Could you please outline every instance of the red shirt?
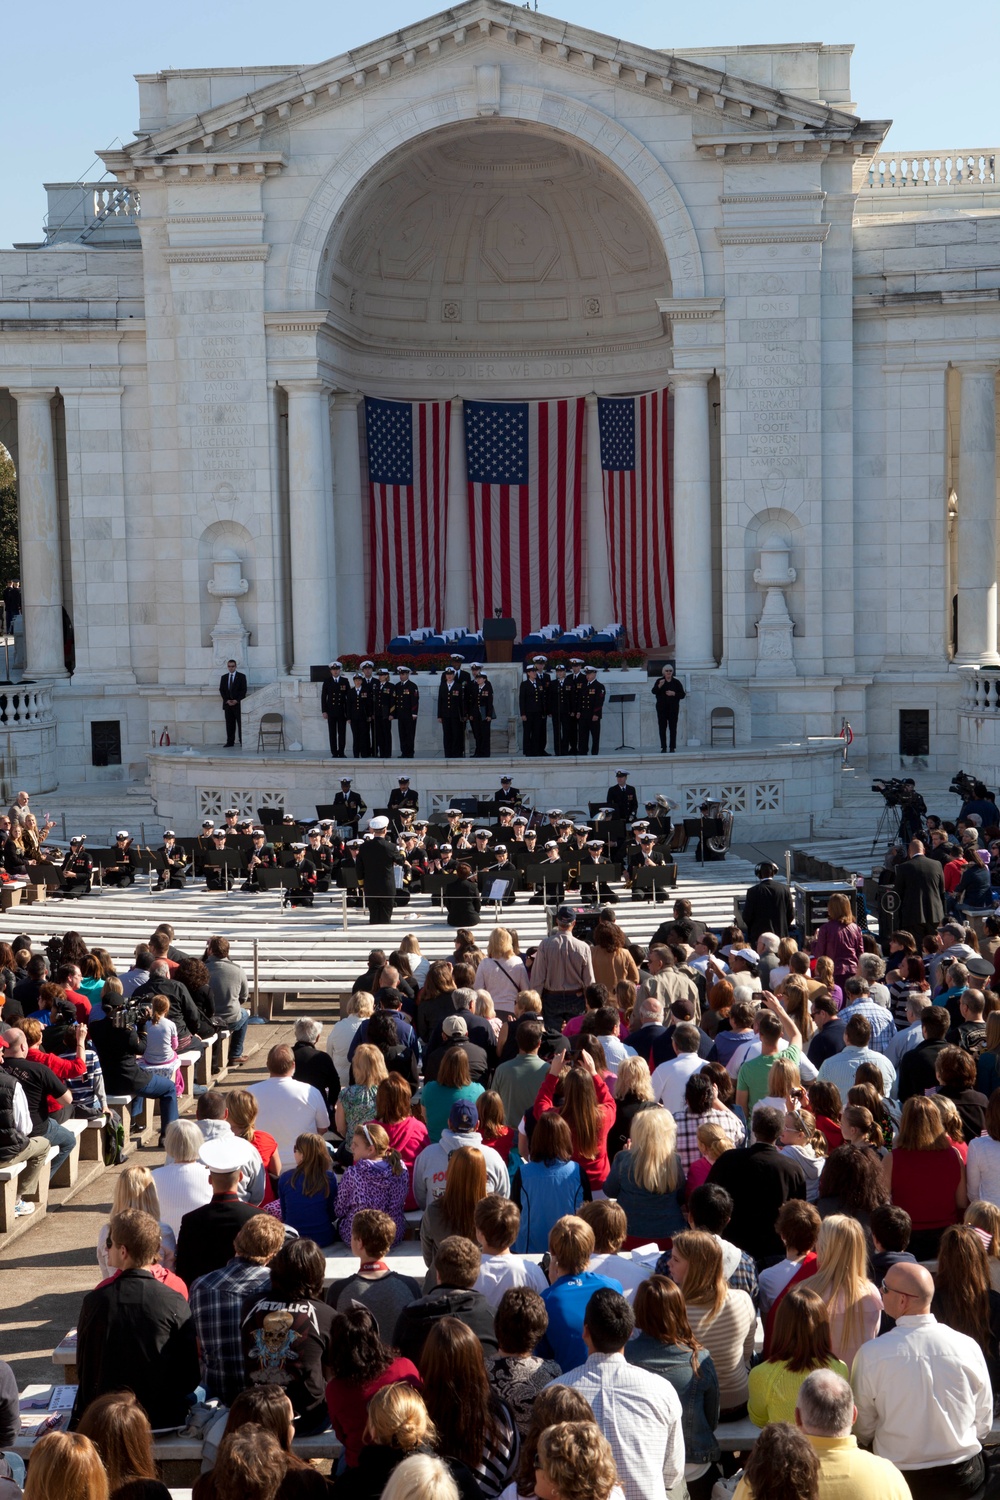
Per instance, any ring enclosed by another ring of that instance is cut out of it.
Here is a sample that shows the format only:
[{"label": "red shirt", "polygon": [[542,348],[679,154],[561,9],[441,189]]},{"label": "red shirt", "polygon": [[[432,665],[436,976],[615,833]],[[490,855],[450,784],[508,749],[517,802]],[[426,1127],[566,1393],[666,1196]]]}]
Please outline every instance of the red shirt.
[{"label": "red shirt", "polygon": [[[155,1279],[188,1300],[188,1288],[185,1282],[159,1263],[155,1263],[145,1268]],[[116,1270],[113,1275],[98,1283],[99,1288],[109,1285],[121,1274],[120,1270]]]},{"label": "red shirt", "polygon": [[[602,1189],[610,1170],[607,1154],[607,1138],[616,1116],[616,1103],[600,1075],[594,1075],[593,1082],[601,1115],[596,1152],[593,1157],[584,1158],[579,1154],[576,1141],[573,1141],[574,1153],[572,1159],[582,1166],[592,1189]],[[534,1108],[536,1119],[547,1110],[557,1108],[553,1098],[559,1081],[551,1072],[546,1075],[536,1097]]]},{"label": "red shirt", "polygon": [[268,1172],[269,1164],[277,1149],[277,1143],[275,1138],[266,1132],[259,1130],[254,1130],[251,1143],[257,1150],[261,1158],[265,1173],[265,1184],[264,1195],[261,1201],[261,1207],[274,1201],[277,1196],[273,1188],[271,1177]]},{"label": "red shirt", "polygon": [[[65,1059],[43,1051],[38,1048],[30,1047],[27,1052],[27,1058],[45,1065],[60,1078],[65,1080],[82,1076],[86,1073],[86,1062],[81,1058]],[[47,1102],[50,1115],[59,1111],[64,1105],[50,1096]]]},{"label": "red shirt", "polygon": [[332,1426],[344,1446],[347,1467],[354,1467],[358,1465],[363,1444],[369,1402],[377,1391],[396,1382],[405,1381],[418,1389],[422,1384],[419,1372],[414,1364],[405,1357],[397,1356],[383,1373],[361,1386],[352,1381],[334,1378],[326,1386],[326,1400]]},{"label": "red shirt", "polygon": [[941,1151],[915,1151],[896,1149],[892,1151],[892,1176],[891,1193],[892,1203],[903,1208],[910,1214],[914,1231],[940,1229],[960,1221],[955,1195],[961,1176],[961,1159],[957,1151],[952,1147]]},{"label": "red shirt", "polygon": [[67,988],[66,993],[69,1000],[76,1008],[77,1021],[83,1023],[88,1021],[92,1008],[90,1000],[82,993]]}]

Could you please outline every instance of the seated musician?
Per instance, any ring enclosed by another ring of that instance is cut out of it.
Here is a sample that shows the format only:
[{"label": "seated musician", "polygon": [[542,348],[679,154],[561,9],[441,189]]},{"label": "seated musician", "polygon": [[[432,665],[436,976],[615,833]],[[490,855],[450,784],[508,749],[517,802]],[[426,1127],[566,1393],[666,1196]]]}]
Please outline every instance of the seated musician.
[{"label": "seated musician", "polygon": [[[210,891],[217,891],[229,889],[229,879],[225,865],[205,862],[204,867],[206,889]],[[212,849],[221,852],[225,850],[227,837],[225,828],[221,827],[213,831],[211,843]]]},{"label": "seated musician", "polygon": [[631,899],[635,901],[652,899],[654,892],[649,888],[636,888],[634,883],[637,873],[644,868],[666,866],[669,862],[668,858],[661,849],[656,847],[656,837],[647,831],[639,834],[636,848],[629,853],[625,881],[631,891]]},{"label": "seated musician", "polygon": [[278,866],[278,856],[273,846],[266,840],[266,831],[259,827],[252,831],[252,845],[248,854],[244,871],[245,879],[242,890],[250,892],[260,892],[259,873],[261,869],[274,868]]},{"label": "seated musician", "polygon": [[154,889],[160,891],[168,887],[172,889],[183,889],[185,884],[187,859],[184,851],[176,842],[176,836],[174,830],[166,829],[163,835],[163,845],[156,853],[154,858],[158,874],[158,881]]},{"label": "seated musician", "polygon": [[119,830],[116,834],[116,844],[113,856],[113,862],[104,867],[103,878],[105,884],[120,888],[132,886],[135,882],[138,857],[128,830]]},{"label": "seated musician", "polygon": [[535,894],[529,899],[529,904],[542,904],[546,901],[561,902],[564,896],[562,873],[563,869],[558,841],[551,839],[545,843],[544,859],[540,862],[544,865],[549,864],[555,867],[551,880],[539,880],[535,882]]},{"label": "seated musician", "polygon": [[61,869],[62,883],[59,894],[70,897],[79,897],[89,893],[91,889],[92,861],[84,850],[85,836],[75,836],[70,841],[70,849],[63,861]]},{"label": "seated musician", "polygon": [[305,843],[297,841],[291,844],[291,859],[287,861],[285,867],[294,872],[295,884],[286,891],[283,906],[313,906],[317,875],[316,866],[308,856]]},{"label": "seated musician", "polygon": [[509,856],[509,852],[505,844],[497,844],[494,849],[494,862],[482,869],[479,876],[479,884],[483,900],[487,901],[494,879],[510,880],[509,893],[502,898],[505,905],[514,905],[516,901],[516,878],[518,873]]},{"label": "seated musician", "polygon": [[[597,886],[592,882],[581,883],[580,896],[587,900],[617,903],[617,897],[608,884],[599,878]],[[606,855],[604,843],[600,838],[592,837],[586,843],[587,863],[596,866],[611,864]]]}]

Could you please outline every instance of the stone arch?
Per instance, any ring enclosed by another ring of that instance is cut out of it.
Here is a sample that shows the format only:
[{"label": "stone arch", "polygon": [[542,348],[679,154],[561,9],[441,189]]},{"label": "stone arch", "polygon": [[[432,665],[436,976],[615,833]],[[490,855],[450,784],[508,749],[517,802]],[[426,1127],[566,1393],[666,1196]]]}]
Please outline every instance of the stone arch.
[{"label": "stone arch", "polygon": [[[704,297],[705,281],[703,259],[693,221],[675,183],[650,150],[606,112],[548,89],[523,86],[503,91],[493,117],[532,125],[558,133],[602,157],[617,176],[636,193],[658,233],[671,270],[672,294],[676,299]],[[397,109],[372,126],[341,155],[313,196],[299,223],[288,254],[284,293],[288,310],[318,307],[322,254],[337,216],[352,194],[389,153],[442,127],[480,119],[475,89],[458,87]]]},{"label": "stone arch", "polygon": [[233,553],[239,557],[242,575],[248,582],[249,588],[238,602],[238,610],[250,637],[250,645],[257,645],[258,611],[257,584],[257,542],[249,529],[234,519],[220,519],[207,526],[198,540],[198,592],[202,646],[212,648],[211,632],[219,616],[219,601],[208,592],[208,585],[213,577],[215,559],[225,553]]}]

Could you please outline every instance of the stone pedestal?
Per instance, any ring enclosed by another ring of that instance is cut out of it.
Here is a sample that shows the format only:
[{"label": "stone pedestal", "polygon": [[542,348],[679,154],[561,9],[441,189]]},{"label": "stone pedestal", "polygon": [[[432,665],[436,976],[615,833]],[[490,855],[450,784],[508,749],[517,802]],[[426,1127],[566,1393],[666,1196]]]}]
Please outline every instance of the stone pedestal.
[{"label": "stone pedestal", "polygon": [[761,546],[760,565],[754,572],[754,582],[765,594],[764,608],[757,625],[757,660],[755,674],[756,678],[780,678],[794,676],[796,672],[793,649],[793,622],[786,607],[784,591],[796,581],[796,570],[789,565],[789,549],[783,543],[776,541]]},{"label": "stone pedestal", "polygon": [[241,562],[238,554],[227,548],[219,548],[214,556],[214,576],[207,586],[209,594],[221,602],[218,620],[211,633],[214,664],[224,666],[234,658],[243,670],[246,670],[248,633],[244,626],[235,601],[247,593],[249,585],[247,579],[241,577]]}]

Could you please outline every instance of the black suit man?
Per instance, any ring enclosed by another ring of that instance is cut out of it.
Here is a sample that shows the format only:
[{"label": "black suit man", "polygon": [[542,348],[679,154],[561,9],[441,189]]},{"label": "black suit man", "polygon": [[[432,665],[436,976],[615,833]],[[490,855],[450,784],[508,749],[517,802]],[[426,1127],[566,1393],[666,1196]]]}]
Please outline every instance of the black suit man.
[{"label": "black suit man", "polygon": [[247,694],[248,686],[245,674],[237,670],[237,661],[231,658],[227,663],[227,672],[220,677],[219,689],[224,709],[227,736],[226,748],[234,747],[237,736],[242,747],[241,703]]},{"label": "black suit man", "polygon": [[535,756],[544,753],[546,715],[548,692],[546,684],[538,680],[537,670],[533,664],[527,668],[526,676],[519,689],[519,710],[523,726],[523,753],[527,756]]},{"label": "black suit man", "polygon": [[923,843],[915,839],[908,846],[909,858],[895,867],[895,888],[900,898],[898,919],[900,930],[909,931],[918,941],[935,932],[945,915],[945,894],[942,869],[939,863],[926,857]]},{"label": "black suit man", "polygon": [[788,886],[774,879],[778,872],[777,867],[769,862],[764,862],[756,868],[760,881],[746,892],[743,915],[749,943],[754,947],[762,933],[771,932],[780,937],[788,936],[794,917],[792,897]]},{"label": "black suit man", "polygon": [[448,667],[439,685],[437,718],[442,727],[444,756],[451,758],[463,757],[465,753],[465,723],[469,716],[468,688],[460,679],[454,668]]},{"label": "black suit man", "polygon": [[401,758],[413,758],[416,728],[419,708],[419,688],[410,678],[410,669],[404,665],[396,669],[399,680],[395,690],[395,717],[398,729]]},{"label": "black suit man", "polygon": [[380,814],[371,820],[369,825],[374,837],[365,841],[357,852],[356,867],[363,886],[371,923],[388,923],[391,919],[396,893],[394,866],[405,864],[404,857],[398,847],[387,839],[388,819]]},{"label": "black suit man", "polygon": [[579,724],[577,754],[587,755],[589,749],[595,756],[599,753],[602,716],[606,693],[604,685],[597,680],[595,667],[587,667],[586,672],[586,681],[579,700]]}]

